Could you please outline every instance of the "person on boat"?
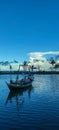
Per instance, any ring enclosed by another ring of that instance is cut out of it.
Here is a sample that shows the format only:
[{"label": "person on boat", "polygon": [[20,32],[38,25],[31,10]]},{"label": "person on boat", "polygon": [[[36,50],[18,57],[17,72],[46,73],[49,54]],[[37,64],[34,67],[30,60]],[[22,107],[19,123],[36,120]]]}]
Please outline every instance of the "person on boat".
[{"label": "person on boat", "polygon": [[12,79],[11,78],[10,83],[13,83]]},{"label": "person on boat", "polygon": [[34,78],[33,75],[29,74],[28,77],[29,80],[33,81]]}]

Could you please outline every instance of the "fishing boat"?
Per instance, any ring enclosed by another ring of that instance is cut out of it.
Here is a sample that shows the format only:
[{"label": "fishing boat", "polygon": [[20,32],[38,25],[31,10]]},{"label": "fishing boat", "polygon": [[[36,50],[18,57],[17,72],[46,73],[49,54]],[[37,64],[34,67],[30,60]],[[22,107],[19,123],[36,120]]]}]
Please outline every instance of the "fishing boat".
[{"label": "fishing boat", "polygon": [[33,85],[32,84],[33,79],[32,75],[27,75],[29,76],[26,76],[20,80],[19,80],[17,76],[16,81],[10,80],[9,84],[7,81],[6,83],[9,89],[11,90],[15,90],[27,88]]}]

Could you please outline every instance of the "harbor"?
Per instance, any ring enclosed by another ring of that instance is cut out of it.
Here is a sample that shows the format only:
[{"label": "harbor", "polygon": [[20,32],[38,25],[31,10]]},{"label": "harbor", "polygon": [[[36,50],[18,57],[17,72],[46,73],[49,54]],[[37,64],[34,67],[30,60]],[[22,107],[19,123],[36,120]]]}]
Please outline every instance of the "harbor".
[{"label": "harbor", "polygon": [[59,130],[59,1],[57,0],[0,0],[0,130]]}]

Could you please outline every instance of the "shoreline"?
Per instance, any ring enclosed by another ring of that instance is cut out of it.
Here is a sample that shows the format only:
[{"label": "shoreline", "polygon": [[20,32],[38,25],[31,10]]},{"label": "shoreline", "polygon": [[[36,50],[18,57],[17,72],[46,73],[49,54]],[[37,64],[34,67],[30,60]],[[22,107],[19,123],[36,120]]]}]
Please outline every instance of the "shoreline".
[{"label": "shoreline", "polygon": [[34,74],[59,74],[59,71],[35,71],[31,72],[27,71],[0,71],[0,75],[11,74],[29,74],[27,73]]}]

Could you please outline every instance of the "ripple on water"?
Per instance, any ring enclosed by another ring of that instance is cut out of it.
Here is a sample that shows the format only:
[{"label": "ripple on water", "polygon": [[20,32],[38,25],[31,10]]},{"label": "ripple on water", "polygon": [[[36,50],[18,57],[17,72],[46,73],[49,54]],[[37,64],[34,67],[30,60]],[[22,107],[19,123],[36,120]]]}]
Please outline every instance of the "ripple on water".
[{"label": "ripple on water", "polygon": [[[6,85],[5,81],[8,80],[9,82],[9,76],[3,75],[5,76],[1,76],[0,81],[0,129],[18,129],[22,130],[26,129],[31,130],[37,130],[41,129],[50,130],[56,130],[57,126],[59,130],[59,76],[57,75],[34,75],[33,88],[34,89],[27,90],[22,92],[11,94],[10,93],[8,87]],[[15,78],[15,77],[16,76],[12,77]]]}]

